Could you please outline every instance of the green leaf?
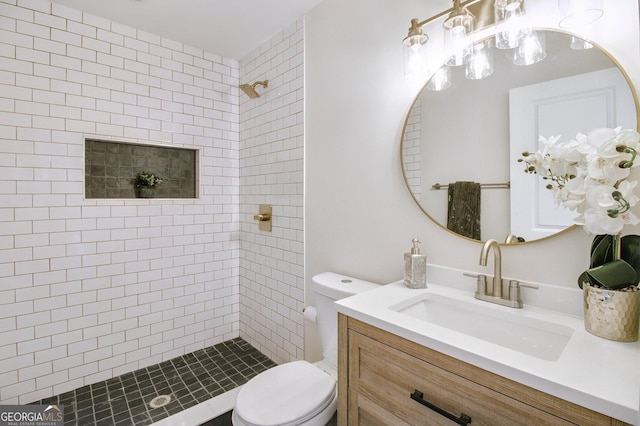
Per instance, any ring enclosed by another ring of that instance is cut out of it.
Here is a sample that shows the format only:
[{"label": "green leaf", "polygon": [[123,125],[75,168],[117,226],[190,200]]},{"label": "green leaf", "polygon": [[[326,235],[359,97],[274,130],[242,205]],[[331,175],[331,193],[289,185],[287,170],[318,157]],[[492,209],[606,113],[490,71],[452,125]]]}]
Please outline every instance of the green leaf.
[{"label": "green leaf", "polygon": [[638,285],[638,279],[640,279],[640,236],[636,235],[626,235],[621,238],[621,246],[620,250],[621,254],[621,258],[625,260],[628,264],[632,266],[636,272],[637,276],[635,282],[632,283]]},{"label": "green leaf", "polygon": [[585,271],[581,273],[578,279],[578,285],[580,289],[583,289],[583,283],[589,281],[589,278],[586,271]]},{"label": "green leaf", "polygon": [[614,236],[612,235],[597,235],[592,242],[591,251],[590,267],[593,268],[604,264],[613,260],[612,243]]},{"label": "green leaf", "polygon": [[[628,285],[637,285],[640,277],[640,236],[636,235],[629,235],[625,236],[620,239],[620,260],[615,260],[613,252],[613,239],[617,237],[613,235],[597,235],[593,240],[591,247],[590,269],[582,273],[578,279],[578,284],[581,289],[585,281],[602,285],[610,289],[617,289],[622,288]],[[602,267],[613,264],[612,266]]]},{"label": "green leaf", "polygon": [[612,290],[615,290],[623,288],[631,284],[634,284],[637,276],[635,269],[628,263],[624,260],[620,259],[609,262],[586,271],[589,280],[592,285],[597,284]]}]

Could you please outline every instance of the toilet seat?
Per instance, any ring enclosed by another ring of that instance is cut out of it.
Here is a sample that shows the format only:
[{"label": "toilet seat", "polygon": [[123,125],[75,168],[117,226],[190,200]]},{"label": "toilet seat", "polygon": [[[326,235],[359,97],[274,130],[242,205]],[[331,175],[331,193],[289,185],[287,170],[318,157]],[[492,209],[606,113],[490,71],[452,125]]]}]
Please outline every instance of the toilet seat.
[{"label": "toilet seat", "polygon": [[307,361],[295,361],[274,367],[256,376],[246,383],[238,393],[234,410],[234,415],[244,424],[250,426],[289,426],[298,425],[311,419],[329,407],[336,399],[336,382],[334,378]]}]

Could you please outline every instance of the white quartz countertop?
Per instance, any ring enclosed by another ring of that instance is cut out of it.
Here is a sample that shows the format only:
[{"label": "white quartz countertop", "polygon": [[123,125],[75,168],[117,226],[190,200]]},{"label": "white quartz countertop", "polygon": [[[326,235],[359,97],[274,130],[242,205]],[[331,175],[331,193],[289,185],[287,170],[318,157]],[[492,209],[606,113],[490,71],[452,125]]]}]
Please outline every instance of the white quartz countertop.
[{"label": "white quartz countertop", "polygon": [[[584,328],[582,317],[536,306],[528,305],[524,296],[525,308],[517,309],[495,305],[475,299],[473,291],[432,284],[426,289],[408,289],[401,281],[337,301],[336,306],[339,312],[468,363],[560,398],[567,400],[631,424],[638,424],[638,413],[640,397],[640,343],[614,342],[591,335]],[[539,318],[572,328],[573,332],[569,341],[557,360],[549,361],[492,343],[394,311],[391,307],[421,293],[426,292],[459,299],[469,303],[489,305],[488,309],[506,310],[522,317]],[[581,305],[581,293],[577,290],[569,293],[571,299],[566,305]]]}]

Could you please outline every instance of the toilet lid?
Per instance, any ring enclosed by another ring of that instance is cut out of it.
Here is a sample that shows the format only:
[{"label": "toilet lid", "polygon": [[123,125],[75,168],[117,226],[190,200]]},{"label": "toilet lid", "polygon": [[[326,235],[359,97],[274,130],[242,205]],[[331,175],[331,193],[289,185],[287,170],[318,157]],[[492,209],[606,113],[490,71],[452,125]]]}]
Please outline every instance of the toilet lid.
[{"label": "toilet lid", "polygon": [[296,425],[313,417],[329,405],[336,393],[336,383],[333,378],[318,368],[306,361],[296,361],[277,366],[257,375],[244,385],[237,395],[234,411],[246,424],[266,426],[283,425]]}]

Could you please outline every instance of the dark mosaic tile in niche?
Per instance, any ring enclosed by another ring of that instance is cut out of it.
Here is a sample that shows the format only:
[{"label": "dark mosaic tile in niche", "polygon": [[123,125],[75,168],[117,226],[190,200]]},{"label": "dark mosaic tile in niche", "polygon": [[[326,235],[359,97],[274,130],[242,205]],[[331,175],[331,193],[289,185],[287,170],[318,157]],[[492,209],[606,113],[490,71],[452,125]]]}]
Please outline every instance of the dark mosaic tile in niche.
[{"label": "dark mosaic tile in niche", "polygon": [[156,186],[155,198],[196,198],[197,156],[197,150],[181,148],[135,144],[104,140],[86,139],[85,144],[85,194],[87,198],[136,198],[134,180],[137,174],[143,171],[150,172],[162,177],[164,181]]}]

